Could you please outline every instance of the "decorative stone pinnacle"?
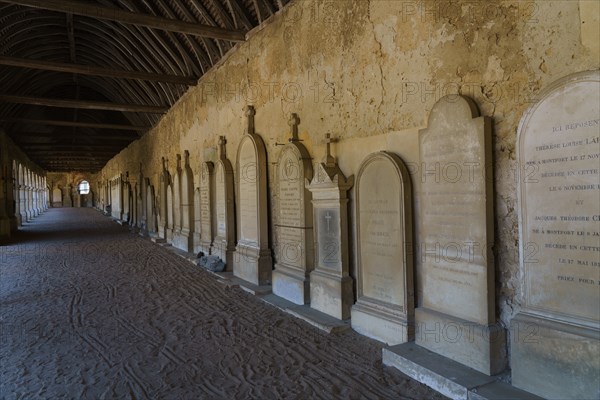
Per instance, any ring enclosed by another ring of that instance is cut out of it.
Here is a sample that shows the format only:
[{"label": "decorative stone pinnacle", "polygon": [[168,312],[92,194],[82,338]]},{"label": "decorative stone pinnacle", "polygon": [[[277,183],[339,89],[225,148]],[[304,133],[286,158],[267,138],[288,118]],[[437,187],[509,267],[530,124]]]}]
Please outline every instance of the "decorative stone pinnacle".
[{"label": "decorative stone pinnacle", "polygon": [[289,140],[289,142],[294,142],[299,141],[298,134],[298,125],[300,124],[300,120],[297,114],[296,113],[292,113],[288,122],[288,124],[291,128],[292,137]]}]

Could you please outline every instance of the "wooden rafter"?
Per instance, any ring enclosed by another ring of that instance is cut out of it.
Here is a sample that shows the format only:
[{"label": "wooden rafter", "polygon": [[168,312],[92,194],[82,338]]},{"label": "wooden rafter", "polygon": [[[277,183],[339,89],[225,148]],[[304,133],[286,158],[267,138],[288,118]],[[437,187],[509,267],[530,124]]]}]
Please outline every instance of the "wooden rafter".
[{"label": "wooden rafter", "polygon": [[92,5],[88,3],[83,3],[78,1],[66,0],[0,0],[1,2],[36,8],[73,14],[88,17],[113,21],[121,23],[147,27],[162,30],[232,41],[245,41],[245,35],[243,32],[200,24],[187,22],[154,16],[135,13],[124,10]]},{"label": "wooden rafter", "polygon": [[130,71],[97,67],[93,66],[78,64],[61,63],[55,62],[0,56],[0,65],[27,68],[50,71],[71,73],[94,76],[99,76],[115,78],[133,79],[160,82],[165,82],[186,85],[195,85],[197,80],[195,78],[135,71]]},{"label": "wooden rafter", "polygon": [[166,113],[170,108],[161,106],[155,106],[135,104],[126,104],[103,102],[93,101],[71,100],[56,99],[10,95],[0,94],[0,101],[12,103],[34,105],[52,107],[102,110],[128,112],[134,112],[155,113],[159,114]]},{"label": "wooden rafter", "polygon": [[140,126],[116,124],[95,123],[52,120],[41,120],[22,118],[5,118],[0,120],[0,122],[21,123],[36,125],[74,127],[90,128],[95,129],[123,130],[138,131],[146,131],[151,128],[148,126]]}]

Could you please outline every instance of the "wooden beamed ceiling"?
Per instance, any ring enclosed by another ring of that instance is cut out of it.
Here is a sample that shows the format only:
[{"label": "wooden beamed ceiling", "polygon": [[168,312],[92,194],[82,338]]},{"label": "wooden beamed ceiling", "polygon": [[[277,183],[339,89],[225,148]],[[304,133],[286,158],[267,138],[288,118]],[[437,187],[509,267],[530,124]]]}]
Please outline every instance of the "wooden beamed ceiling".
[{"label": "wooden beamed ceiling", "polygon": [[291,0],[148,0],[141,2],[126,0],[0,0],[0,127],[19,145],[32,161],[48,171],[86,170],[93,172],[100,170],[108,160],[151,128],[171,106],[237,43],[245,40],[246,33],[283,8]]}]

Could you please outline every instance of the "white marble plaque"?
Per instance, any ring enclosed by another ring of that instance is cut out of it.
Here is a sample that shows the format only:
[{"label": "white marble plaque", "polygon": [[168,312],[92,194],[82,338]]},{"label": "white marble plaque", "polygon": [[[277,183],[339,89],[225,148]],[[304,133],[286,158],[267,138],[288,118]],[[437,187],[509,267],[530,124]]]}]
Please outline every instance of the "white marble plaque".
[{"label": "white marble plaque", "polygon": [[524,116],[519,130],[518,149],[518,160],[520,167],[520,182],[521,258],[524,281],[525,306],[528,310],[597,328],[600,317],[600,86],[597,73],[573,82],[561,82]]}]

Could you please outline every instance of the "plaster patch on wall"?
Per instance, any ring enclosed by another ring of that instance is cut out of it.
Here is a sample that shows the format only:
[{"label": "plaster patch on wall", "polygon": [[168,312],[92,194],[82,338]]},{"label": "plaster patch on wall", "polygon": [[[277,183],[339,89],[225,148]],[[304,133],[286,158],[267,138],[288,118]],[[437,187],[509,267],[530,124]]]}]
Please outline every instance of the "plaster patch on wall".
[{"label": "plaster patch on wall", "polygon": [[581,41],[582,45],[589,49],[592,55],[596,60],[600,60],[600,1],[596,0],[581,0],[579,3],[581,26]]}]

